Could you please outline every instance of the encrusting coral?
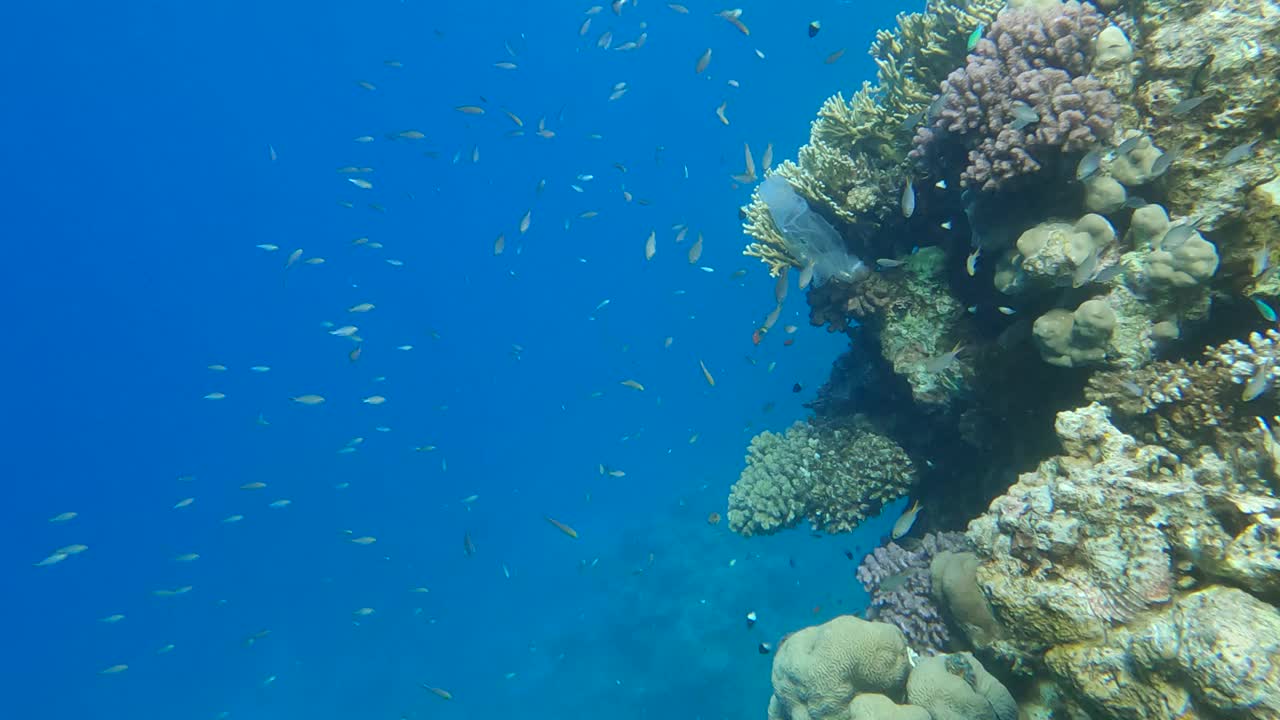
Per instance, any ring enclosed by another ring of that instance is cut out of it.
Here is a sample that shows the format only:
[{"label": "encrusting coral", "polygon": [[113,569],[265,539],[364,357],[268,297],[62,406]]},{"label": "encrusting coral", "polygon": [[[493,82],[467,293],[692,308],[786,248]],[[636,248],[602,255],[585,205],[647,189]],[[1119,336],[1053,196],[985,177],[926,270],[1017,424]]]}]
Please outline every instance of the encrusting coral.
[{"label": "encrusting coral", "polygon": [[730,528],[745,536],[773,533],[807,520],[820,530],[835,532],[852,530],[886,504],[907,494],[917,480],[913,464],[902,448],[857,417],[840,422],[818,421],[796,423],[782,435],[765,431],[751,440],[746,467],[730,492],[728,516]]},{"label": "encrusting coral", "polygon": [[[972,522],[967,535],[981,561],[975,574],[1003,634],[980,645],[1026,672],[1045,667],[1079,709],[1108,708],[1107,717],[1169,718],[1193,704],[1205,707],[1200,717],[1222,717],[1243,707],[1280,708],[1280,684],[1273,680],[1280,667],[1249,668],[1268,652],[1275,658],[1280,636],[1230,636],[1235,621],[1214,613],[1187,614],[1186,604],[1243,590],[1247,621],[1263,627],[1280,623],[1280,612],[1271,604],[1280,599],[1280,503],[1258,475],[1274,473],[1274,467],[1263,454],[1260,431],[1236,435],[1234,457],[1224,458],[1205,446],[1178,455],[1159,445],[1143,445],[1111,424],[1107,408],[1097,404],[1058,415],[1057,427],[1065,453],[1024,474],[986,513]],[[1183,626],[1182,635],[1217,636],[1250,652],[1219,654],[1212,672],[1184,664],[1206,662],[1189,648],[1173,652],[1155,640],[1144,641],[1157,651],[1143,652],[1143,639],[1168,622]],[[1267,691],[1255,678],[1259,669],[1273,674]]]}]

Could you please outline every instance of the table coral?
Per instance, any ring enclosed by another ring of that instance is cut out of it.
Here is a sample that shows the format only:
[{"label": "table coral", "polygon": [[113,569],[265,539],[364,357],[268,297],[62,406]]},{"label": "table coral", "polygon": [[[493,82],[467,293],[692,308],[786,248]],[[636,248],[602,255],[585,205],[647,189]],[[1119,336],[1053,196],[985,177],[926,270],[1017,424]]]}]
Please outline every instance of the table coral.
[{"label": "table coral", "polygon": [[884,504],[907,494],[917,479],[912,461],[898,444],[872,429],[866,421],[856,417],[839,421],[798,422],[781,435],[766,431],[753,438],[747,456],[747,465],[729,496],[728,522],[733,530],[745,536],[773,533],[808,520],[817,528],[830,532],[851,531],[867,518],[875,515]]}]

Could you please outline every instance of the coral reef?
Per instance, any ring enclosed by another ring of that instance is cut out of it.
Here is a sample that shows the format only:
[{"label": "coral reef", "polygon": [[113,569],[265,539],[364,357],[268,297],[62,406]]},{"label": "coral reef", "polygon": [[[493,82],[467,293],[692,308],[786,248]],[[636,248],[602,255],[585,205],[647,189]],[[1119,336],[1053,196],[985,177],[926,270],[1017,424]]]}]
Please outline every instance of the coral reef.
[{"label": "coral reef", "polygon": [[960,653],[913,660],[900,631],[890,625],[842,616],[819,626],[805,628],[785,638],[774,660],[772,674],[774,692],[769,705],[769,720],[1015,720],[1017,711],[1012,695],[971,653]]},{"label": "coral reef", "polygon": [[[1280,504],[1259,475],[1274,473],[1274,465],[1264,460],[1262,431],[1236,436],[1234,458],[1226,459],[1202,446],[1180,456],[1159,445],[1143,445],[1111,424],[1107,408],[1097,404],[1058,414],[1057,427],[1065,453],[1024,474],[985,514],[971,523],[967,534],[981,560],[975,575],[1001,628],[1001,637],[979,644],[1026,673],[1042,667],[1058,681],[1071,703],[1092,713],[1106,707],[1109,717],[1167,718],[1203,702],[1216,713],[1271,706],[1280,698],[1273,674],[1269,694],[1259,693],[1258,666],[1247,672],[1248,661],[1228,653],[1216,663],[1190,647],[1170,652],[1167,623],[1183,625],[1174,635],[1211,637],[1260,651],[1259,642],[1276,643],[1276,639],[1230,638],[1234,621],[1213,612],[1186,614],[1187,607],[1243,589],[1253,596],[1230,602],[1248,610],[1243,615],[1262,628],[1280,621],[1273,603],[1280,597]],[[1186,663],[1207,663],[1215,669],[1185,667]]]},{"label": "coral reef", "polygon": [[1052,310],[1038,318],[1033,325],[1033,335],[1042,357],[1049,364],[1064,367],[1077,367],[1083,365],[1103,363],[1106,359],[1108,347],[1117,322],[1115,313],[1105,301],[1100,299],[1091,299],[1081,304],[1074,312],[1058,309]]},{"label": "coral reef", "polygon": [[870,320],[878,330],[877,337],[883,357],[889,360],[895,373],[908,381],[916,402],[931,406],[943,406],[953,401],[968,385],[973,374],[973,358],[955,350],[962,349],[964,336],[954,333],[964,312],[963,306],[947,289],[945,279],[945,253],[938,247],[923,249],[907,258],[896,270],[898,281],[890,285],[888,292],[890,299],[881,315]]},{"label": "coral reef", "polygon": [[849,713],[849,704],[858,693],[898,694],[907,679],[910,668],[907,646],[901,632],[893,626],[845,615],[818,626],[807,627],[786,637],[777,650],[772,669],[773,692],[768,713],[770,720],[845,720]]},{"label": "coral reef", "polygon": [[[993,19],[1005,0],[973,0],[962,5],[945,0],[929,0],[925,12],[899,15],[897,31],[879,33],[870,51],[879,68],[877,84],[866,83],[847,100],[840,92],[825,101],[812,125],[810,142],[800,150],[797,162],[784,161],[777,169],[765,168],[786,178],[822,214],[852,229],[845,234],[854,254],[866,256],[866,235],[897,217],[897,199],[910,167],[903,141],[931,101],[933,91],[947,72],[962,61],[966,50],[963,36]],[[756,192],[745,210],[744,231],[755,240],[743,253],[766,262],[774,276],[788,265],[801,266],[789,251],[782,236],[767,218],[766,203]]]},{"label": "coral reef", "polygon": [[816,528],[830,532],[848,531],[878,512],[883,505],[907,494],[917,480],[913,464],[902,448],[856,416],[838,421],[817,421],[796,423],[782,435],[766,431],[752,439],[745,468],[730,492],[728,518],[731,529],[743,535],[770,534],[807,520]]},{"label": "coral reef", "polygon": [[903,632],[909,646],[920,655],[935,655],[948,648],[950,638],[946,625],[934,603],[931,563],[940,552],[962,549],[966,546],[963,535],[956,533],[930,533],[921,538],[917,546],[910,550],[894,542],[878,548],[864,558],[855,575],[871,597],[866,618],[892,624]]},{"label": "coral reef", "polygon": [[942,86],[942,101],[929,125],[918,130],[912,157],[925,158],[944,151],[939,146],[959,142],[967,151],[967,164],[960,176],[962,183],[993,191],[1018,176],[1038,172],[1051,153],[1084,151],[1109,138],[1120,109],[1113,92],[1089,73],[1093,44],[1105,26],[1105,19],[1092,5],[1071,0],[1062,5],[1052,3],[1002,11],[970,54],[965,67],[952,72]]},{"label": "coral reef", "polygon": [[908,677],[906,691],[908,702],[927,710],[933,720],[1017,720],[1017,706],[1010,692],[978,662],[972,654],[967,652],[921,659]]}]

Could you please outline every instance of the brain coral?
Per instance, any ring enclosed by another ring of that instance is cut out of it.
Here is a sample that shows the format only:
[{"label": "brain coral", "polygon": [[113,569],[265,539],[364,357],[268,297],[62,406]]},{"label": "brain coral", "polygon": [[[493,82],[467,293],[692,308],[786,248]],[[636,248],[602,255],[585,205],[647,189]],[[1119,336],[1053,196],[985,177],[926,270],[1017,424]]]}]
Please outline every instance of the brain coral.
[{"label": "brain coral", "polygon": [[996,679],[969,652],[925,658],[919,661],[911,673],[907,683],[907,697],[912,704],[925,708],[934,720],[1015,720],[1017,716],[1017,705],[1008,690]]},{"label": "brain coral", "polygon": [[837,617],[822,625],[805,628],[787,637],[779,647],[773,663],[772,682],[774,692],[769,705],[768,720],[849,720],[849,704],[857,694],[865,692],[899,696],[910,669],[906,642],[900,630],[888,624],[867,621],[849,615]]},{"label": "brain coral", "polygon": [[1003,10],[970,54],[965,67],[955,70],[942,85],[941,103],[929,124],[918,129],[912,157],[925,158],[938,146],[958,139],[968,152],[968,164],[961,176],[962,183],[993,191],[1012,178],[1039,170],[1047,152],[1080,152],[1109,137],[1121,110],[1113,93],[1089,73],[1092,44],[1107,22],[1092,5],[1071,0],[1065,3],[1039,3],[1031,7]]},{"label": "brain coral", "polygon": [[834,421],[797,422],[783,436],[768,431],[754,437],[749,448],[746,467],[730,492],[728,518],[731,529],[745,536],[771,533],[794,526],[807,519],[816,527],[829,532],[848,531],[879,511],[884,504],[907,494],[916,481],[914,466],[904,450],[887,437],[872,430],[866,420],[857,417]]}]

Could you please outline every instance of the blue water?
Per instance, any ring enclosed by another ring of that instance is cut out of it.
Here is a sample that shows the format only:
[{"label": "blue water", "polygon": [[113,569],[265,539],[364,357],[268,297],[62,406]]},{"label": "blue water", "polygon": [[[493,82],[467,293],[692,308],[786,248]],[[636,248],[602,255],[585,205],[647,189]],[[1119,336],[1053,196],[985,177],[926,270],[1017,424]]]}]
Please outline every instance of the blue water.
[{"label": "blue water", "polygon": [[[752,434],[799,420],[845,340],[807,326],[807,307],[794,287],[778,325],[800,325],[789,348],[777,331],[755,348],[750,335],[772,306],[773,280],[740,247],[742,142],[792,158],[824,96],[855,90],[875,69],[862,50],[906,3],[756,2],[743,6],[748,38],[695,0],[686,16],[650,0],[615,17],[607,6],[579,38],[585,4],[388,2],[23,4],[8,9],[3,120],[5,353],[4,505],[0,534],[4,644],[0,716],[30,718],[474,718],[495,717],[744,718],[765,712],[769,662],[756,645],[864,603],[843,550],[872,546],[883,525],[833,539],[800,532],[746,542],[705,518],[723,507]],[[635,39],[646,20],[648,44],[636,51],[598,50],[594,40],[611,27],[615,45]],[[321,323],[359,325],[363,355],[349,362],[352,343]],[[90,548],[48,568],[32,564],[73,542]],[[365,191],[334,170],[349,165],[374,167]],[[701,271],[684,257],[697,232],[705,237]],[[326,262],[283,269],[293,248]],[[642,248],[650,230],[658,233],[658,256],[646,263]],[[715,50],[709,71],[695,76],[694,61],[709,46]],[[516,138],[502,107],[519,114],[528,133]],[[311,392],[328,400],[310,408],[289,399]],[[576,541],[555,530],[544,515],[575,527]],[[675,223],[689,224],[689,239],[676,246]],[[489,109],[482,117],[453,110],[472,103]],[[626,81],[628,94],[609,103],[613,84]],[[555,138],[532,136],[542,116]],[[80,516],[60,525],[47,519],[68,510]],[[346,312],[361,301],[377,305],[366,315]],[[386,139],[414,128],[425,140]],[[824,27],[814,40],[804,30],[814,18]],[[726,99],[729,127],[713,114]],[[627,473],[601,477],[599,463]],[[447,688],[447,702],[421,686]]]}]

